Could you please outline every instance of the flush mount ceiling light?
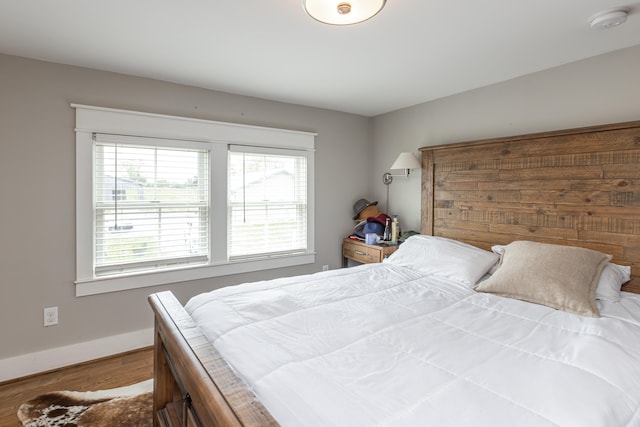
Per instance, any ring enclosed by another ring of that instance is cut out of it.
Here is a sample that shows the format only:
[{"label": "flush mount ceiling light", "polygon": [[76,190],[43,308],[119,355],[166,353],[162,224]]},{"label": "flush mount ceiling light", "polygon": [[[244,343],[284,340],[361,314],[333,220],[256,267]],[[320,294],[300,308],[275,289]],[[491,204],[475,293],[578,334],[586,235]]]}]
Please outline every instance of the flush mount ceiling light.
[{"label": "flush mount ceiling light", "polygon": [[365,21],[373,17],[385,6],[386,0],[352,0],[348,1],[332,0],[302,0],[303,7],[310,16],[318,21],[329,24],[336,25],[346,25],[353,24]]},{"label": "flush mount ceiling light", "polygon": [[592,29],[609,29],[620,25],[627,21],[628,11],[623,9],[619,9],[617,10],[612,10],[604,11],[594,15],[590,19],[590,25]]}]

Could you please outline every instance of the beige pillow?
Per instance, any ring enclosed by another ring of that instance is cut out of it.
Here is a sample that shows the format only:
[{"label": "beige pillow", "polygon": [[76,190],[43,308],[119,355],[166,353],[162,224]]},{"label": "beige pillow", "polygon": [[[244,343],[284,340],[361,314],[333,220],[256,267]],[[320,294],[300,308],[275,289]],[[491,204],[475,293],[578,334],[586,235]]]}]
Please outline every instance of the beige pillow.
[{"label": "beige pillow", "polygon": [[480,283],[476,290],[545,305],[554,308],[577,314],[594,317],[600,317],[595,300],[595,291],[602,271],[611,257],[596,251],[584,248],[539,243],[527,241],[516,241],[506,246],[498,269],[491,277]]}]

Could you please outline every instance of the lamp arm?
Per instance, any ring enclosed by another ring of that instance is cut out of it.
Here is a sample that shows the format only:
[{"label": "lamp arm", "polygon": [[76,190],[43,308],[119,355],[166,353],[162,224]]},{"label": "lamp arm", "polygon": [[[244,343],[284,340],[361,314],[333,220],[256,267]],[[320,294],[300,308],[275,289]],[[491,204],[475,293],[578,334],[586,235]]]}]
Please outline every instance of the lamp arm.
[{"label": "lamp arm", "polygon": [[391,184],[393,181],[393,177],[401,177],[408,178],[410,173],[410,169],[404,169],[405,174],[392,174],[388,172],[383,175],[383,182],[386,186],[387,185]]},{"label": "lamp arm", "polygon": [[388,186],[389,185],[393,182],[393,176],[391,173],[387,172],[388,173],[383,174],[383,183]]}]

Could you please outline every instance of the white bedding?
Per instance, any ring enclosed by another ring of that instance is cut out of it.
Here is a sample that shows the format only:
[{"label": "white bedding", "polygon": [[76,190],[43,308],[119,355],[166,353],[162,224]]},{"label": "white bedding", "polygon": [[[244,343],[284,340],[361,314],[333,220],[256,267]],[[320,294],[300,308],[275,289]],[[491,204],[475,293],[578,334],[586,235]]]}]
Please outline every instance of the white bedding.
[{"label": "white bedding", "polygon": [[640,296],[623,293],[620,303],[597,302],[602,318],[583,317],[539,305],[473,291],[463,284],[387,263],[383,263],[224,288],[195,297],[185,306],[202,330],[282,426],[475,426],[563,426],[592,427],[640,426]]}]

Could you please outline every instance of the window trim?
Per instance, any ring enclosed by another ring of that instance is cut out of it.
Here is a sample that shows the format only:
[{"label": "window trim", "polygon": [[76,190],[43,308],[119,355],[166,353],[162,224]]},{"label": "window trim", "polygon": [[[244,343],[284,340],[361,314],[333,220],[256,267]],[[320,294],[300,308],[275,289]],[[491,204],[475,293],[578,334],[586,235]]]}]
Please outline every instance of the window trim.
[{"label": "window trim", "polygon": [[[70,104],[76,112],[76,296],[83,296],[240,273],[314,263],[315,259],[314,214],[314,165],[315,133],[214,121],[77,104]],[[154,272],[134,273],[113,277],[96,278],[93,272],[93,265],[95,246],[93,240],[93,133],[115,134],[144,137],[202,142],[210,144],[210,158],[224,159],[224,167],[211,167],[211,218],[225,219],[210,222],[211,255],[209,264],[202,266],[191,266]],[[283,256],[275,256],[254,260],[229,261],[226,256],[226,243],[223,250],[216,246],[214,236],[227,236],[226,211],[227,172],[226,163],[228,147],[232,145],[289,149],[307,151],[308,221],[307,249],[305,253]]]}]

